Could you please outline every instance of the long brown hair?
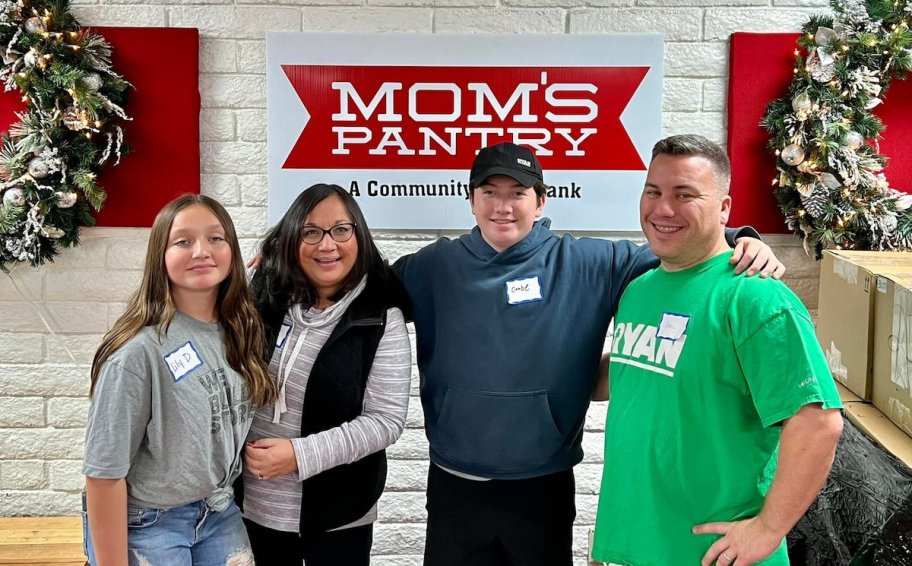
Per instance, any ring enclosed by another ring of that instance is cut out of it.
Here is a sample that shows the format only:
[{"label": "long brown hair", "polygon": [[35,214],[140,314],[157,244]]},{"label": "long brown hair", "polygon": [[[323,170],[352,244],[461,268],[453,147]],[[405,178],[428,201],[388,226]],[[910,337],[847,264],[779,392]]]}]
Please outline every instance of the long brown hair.
[{"label": "long brown hair", "polygon": [[155,219],[149,237],[142,281],[139,287],[129,300],[124,312],[107,333],[95,354],[92,365],[90,395],[94,392],[101,367],[111,356],[147,326],[157,325],[160,339],[164,337],[176,311],[164,258],[172,225],[177,214],[187,207],[198,204],[206,207],[216,216],[225,232],[226,240],[231,247],[231,268],[229,274],[219,287],[216,306],[224,333],[226,356],[229,365],[243,377],[255,406],[262,406],[275,400],[277,393],[275,382],[268,376],[264,358],[265,341],[262,323],[249,293],[243,262],[234,225],[228,213],[215,199],[202,195],[183,195],[165,205]]}]

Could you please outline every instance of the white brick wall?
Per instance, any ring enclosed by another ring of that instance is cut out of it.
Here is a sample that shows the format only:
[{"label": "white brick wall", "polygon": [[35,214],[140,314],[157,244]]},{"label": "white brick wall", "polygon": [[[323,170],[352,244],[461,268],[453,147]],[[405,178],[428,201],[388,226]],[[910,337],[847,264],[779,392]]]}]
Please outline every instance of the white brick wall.
[{"label": "white brick wall", "polygon": [[[86,25],[198,27],[201,32],[200,59],[202,190],[230,208],[247,254],[266,228],[265,57],[264,32],[271,29],[291,31],[573,33],[662,32],[666,35],[663,133],[699,132],[719,142],[725,139],[728,36],[733,31],[793,31],[811,14],[826,9],[827,0],[236,0],[82,0],[74,3],[76,16]],[[81,247],[64,252],[56,262],[38,271],[19,266],[10,277],[0,275],[0,516],[73,514],[78,512],[83,432],[87,403],[88,365],[100,337],[122,311],[124,302],[139,280],[148,231],[136,229],[86,229]],[[390,450],[390,475],[375,536],[374,550],[378,566],[420,565],[425,516],[426,446],[416,382],[406,432]],[[579,513],[575,545],[579,565],[585,564],[586,533],[594,519],[601,468],[605,404],[594,404],[587,421],[585,462],[576,468]],[[796,239],[775,236],[769,238],[790,269],[788,281],[811,308],[816,308],[818,264],[807,258]],[[385,232],[378,235],[380,250],[391,259],[418,249],[441,234],[401,234]],[[46,332],[42,316],[55,332]]]}]

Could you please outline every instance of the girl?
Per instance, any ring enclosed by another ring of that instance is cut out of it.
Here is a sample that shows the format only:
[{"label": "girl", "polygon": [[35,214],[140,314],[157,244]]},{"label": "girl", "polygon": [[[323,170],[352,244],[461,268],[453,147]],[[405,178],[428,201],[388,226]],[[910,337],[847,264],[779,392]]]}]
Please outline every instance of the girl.
[{"label": "girl", "polygon": [[269,372],[280,386],[278,402],[256,414],[246,450],[243,480],[244,514],[257,563],[273,566],[307,566],[363,566],[369,564],[373,523],[377,517],[376,503],[384,487],[386,475],[385,448],[397,440],[404,428],[410,385],[410,347],[401,309],[406,304],[404,290],[379,254],[356,201],[341,186],[317,184],[304,191],[265,238],[260,268],[251,281],[272,351]]},{"label": "girl", "polygon": [[252,419],[252,408],[274,400],[276,390],[263,365],[263,328],[250,297],[234,227],[225,209],[210,197],[187,194],[170,202],[159,213],[150,232],[142,283],[94,355],[91,373],[91,398],[83,472],[86,477],[86,548],[91,566],[253,565],[253,558],[239,511],[233,502],[232,483],[241,471],[241,450]]}]

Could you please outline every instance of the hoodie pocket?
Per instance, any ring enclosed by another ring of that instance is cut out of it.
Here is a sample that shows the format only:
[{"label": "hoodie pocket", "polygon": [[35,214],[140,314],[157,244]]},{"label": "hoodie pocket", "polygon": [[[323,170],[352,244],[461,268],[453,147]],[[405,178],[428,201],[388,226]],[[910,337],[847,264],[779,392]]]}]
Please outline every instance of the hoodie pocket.
[{"label": "hoodie pocket", "polygon": [[560,446],[563,438],[553,419],[546,391],[500,393],[468,391],[448,386],[436,428],[436,438],[432,438],[433,449],[448,459],[468,467],[465,471],[476,474],[531,472],[546,464]]}]

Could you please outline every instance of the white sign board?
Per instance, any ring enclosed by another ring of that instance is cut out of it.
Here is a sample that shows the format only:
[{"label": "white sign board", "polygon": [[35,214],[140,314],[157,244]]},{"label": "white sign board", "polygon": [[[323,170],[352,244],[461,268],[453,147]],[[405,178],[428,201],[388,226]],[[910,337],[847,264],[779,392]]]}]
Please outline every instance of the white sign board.
[{"label": "white sign board", "polygon": [[549,35],[321,34],[277,32],[267,34],[267,90],[269,185],[269,221],[274,224],[301,191],[314,183],[335,183],[352,192],[374,229],[467,229],[475,224],[466,201],[469,168],[479,148],[508,140],[532,148],[543,165],[545,183],[552,187],[545,210],[557,230],[639,230],[637,206],[651,149],[661,132],[663,38],[659,35]]}]

